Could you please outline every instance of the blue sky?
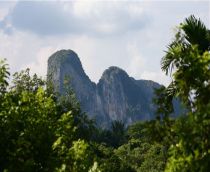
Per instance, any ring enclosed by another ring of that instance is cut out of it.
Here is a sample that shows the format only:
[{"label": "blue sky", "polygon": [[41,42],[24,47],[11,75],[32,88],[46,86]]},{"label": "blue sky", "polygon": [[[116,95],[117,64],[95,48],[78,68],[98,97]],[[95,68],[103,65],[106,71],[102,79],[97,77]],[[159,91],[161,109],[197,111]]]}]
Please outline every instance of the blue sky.
[{"label": "blue sky", "polygon": [[178,24],[182,22],[185,18],[192,14],[200,18],[210,29],[210,1],[201,1],[197,0],[187,1],[129,1],[86,1],[4,1],[0,1],[0,39],[1,43],[0,50],[0,57],[7,58],[11,71],[13,72],[30,67],[32,71],[40,75],[45,76],[47,67],[47,60],[50,55],[60,49],[73,49],[79,56],[86,72],[93,81],[97,82],[101,76],[103,71],[110,66],[118,66],[125,70],[131,76],[137,79],[150,79],[166,85],[170,79],[163,74],[160,69],[160,60],[163,55],[167,45],[172,39]]}]

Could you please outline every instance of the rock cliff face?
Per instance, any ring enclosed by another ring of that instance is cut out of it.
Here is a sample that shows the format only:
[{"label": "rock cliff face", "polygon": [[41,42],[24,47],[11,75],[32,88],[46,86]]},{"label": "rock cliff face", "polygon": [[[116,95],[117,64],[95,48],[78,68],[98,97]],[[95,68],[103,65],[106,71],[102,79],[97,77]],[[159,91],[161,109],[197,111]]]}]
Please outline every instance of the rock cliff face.
[{"label": "rock cliff face", "polygon": [[79,101],[81,105],[82,110],[87,113],[90,117],[94,117],[97,121],[100,126],[105,127],[109,126],[111,121],[115,120],[119,120],[124,122],[128,125],[138,120],[149,120],[154,118],[154,114],[155,108],[152,101],[154,94],[154,88],[160,87],[159,84],[152,81],[144,80],[136,80],[128,75],[125,71],[117,67],[111,67],[105,70],[101,78],[97,84],[91,81],[84,71],[81,63],[76,53],[71,50],[62,50],[55,53],[49,57],[48,62],[48,76],[52,81],[57,91],[61,93],[65,90],[65,82],[66,78],[70,78],[70,84],[75,92],[76,96]]}]

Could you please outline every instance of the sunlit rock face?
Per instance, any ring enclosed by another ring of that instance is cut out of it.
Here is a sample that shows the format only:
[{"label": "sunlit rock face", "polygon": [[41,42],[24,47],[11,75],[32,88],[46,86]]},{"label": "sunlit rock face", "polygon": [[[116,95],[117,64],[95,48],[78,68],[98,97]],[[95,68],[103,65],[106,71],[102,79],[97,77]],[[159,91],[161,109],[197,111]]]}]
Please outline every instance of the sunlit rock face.
[{"label": "sunlit rock face", "polygon": [[[154,89],[161,86],[157,83],[152,81],[146,80],[136,80],[128,75],[125,71],[117,67],[111,67],[105,70],[101,78],[97,84],[91,81],[84,71],[81,63],[79,58],[77,54],[71,50],[62,50],[55,53],[49,57],[48,62],[48,77],[52,82],[56,90],[62,94],[66,87],[65,83],[71,83],[67,86],[70,86],[74,91],[83,111],[87,113],[91,118],[95,118],[98,124],[103,127],[107,127],[110,126],[111,121],[116,120],[121,121],[128,125],[139,120],[149,120],[154,118],[155,108],[152,101],[154,94]],[[71,82],[65,82],[66,80]]]},{"label": "sunlit rock face", "polygon": [[65,85],[69,83],[70,83],[70,87],[73,88],[73,89],[76,94],[76,96],[80,103],[82,108],[88,115],[92,116],[96,115],[95,112],[97,111],[96,84],[92,82],[91,81],[84,71],[81,63],[79,58],[77,54],[71,50],[62,50],[53,54],[48,60],[48,79],[52,80],[52,82],[56,90],[57,91],[62,94],[63,93],[65,89],[69,87],[69,85]]}]

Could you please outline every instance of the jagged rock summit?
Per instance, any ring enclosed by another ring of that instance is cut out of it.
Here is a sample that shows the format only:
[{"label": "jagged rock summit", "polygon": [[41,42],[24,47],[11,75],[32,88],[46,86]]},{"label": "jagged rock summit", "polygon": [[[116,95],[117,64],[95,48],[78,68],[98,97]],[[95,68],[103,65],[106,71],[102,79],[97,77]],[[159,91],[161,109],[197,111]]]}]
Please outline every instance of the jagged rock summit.
[{"label": "jagged rock summit", "polygon": [[152,81],[146,80],[136,80],[128,75],[125,71],[117,67],[110,67],[104,71],[101,78],[97,84],[91,81],[84,71],[82,65],[78,56],[74,51],[70,50],[60,50],[55,53],[49,57],[48,62],[48,75],[52,81],[54,85],[56,90],[61,93],[65,90],[64,83],[66,77],[70,79],[71,86],[75,92],[76,96],[79,101],[81,105],[82,110],[88,114],[91,118],[95,118],[98,123],[101,127],[106,127],[110,125],[111,121],[116,120],[123,121],[127,125],[128,125],[138,120],[149,120],[154,118],[155,108],[152,101],[154,94],[154,89],[161,86],[157,83]]}]

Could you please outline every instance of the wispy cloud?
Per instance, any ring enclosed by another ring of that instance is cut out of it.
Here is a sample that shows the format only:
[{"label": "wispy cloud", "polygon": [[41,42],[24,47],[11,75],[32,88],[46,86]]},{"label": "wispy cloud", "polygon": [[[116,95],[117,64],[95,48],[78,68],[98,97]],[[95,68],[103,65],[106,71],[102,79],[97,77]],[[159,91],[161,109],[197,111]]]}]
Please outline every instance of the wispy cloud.
[{"label": "wispy cloud", "polygon": [[12,30],[12,28],[20,30],[25,31],[31,32],[42,36],[53,35],[78,34],[104,35],[124,34],[129,31],[145,28],[144,27],[148,24],[150,19],[148,14],[145,13],[143,8],[135,3],[122,2],[118,2],[108,3],[103,1],[81,2],[76,1],[68,2],[63,2],[61,1],[57,2],[44,1],[46,2],[34,1],[19,1],[13,9],[4,19],[1,23],[1,25],[4,25],[4,29],[8,29]]},{"label": "wispy cloud", "polygon": [[0,57],[7,58],[13,72],[30,66],[32,71],[44,76],[46,75],[47,63],[47,59],[51,54],[60,49],[71,49],[77,52],[81,60],[85,70],[92,80],[97,82],[104,70],[110,66],[118,66],[127,71],[129,75],[139,79],[151,79],[158,82],[166,84],[169,82],[169,78],[165,77],[160,68],[160,60],[163,55],[167,45],[171,40],[174,34],[173,28],[191,14],[201,18],[204,23],[210,27],[210,1],[126,1],[91,1],[86,1],[28,1],[0,2]]}]

